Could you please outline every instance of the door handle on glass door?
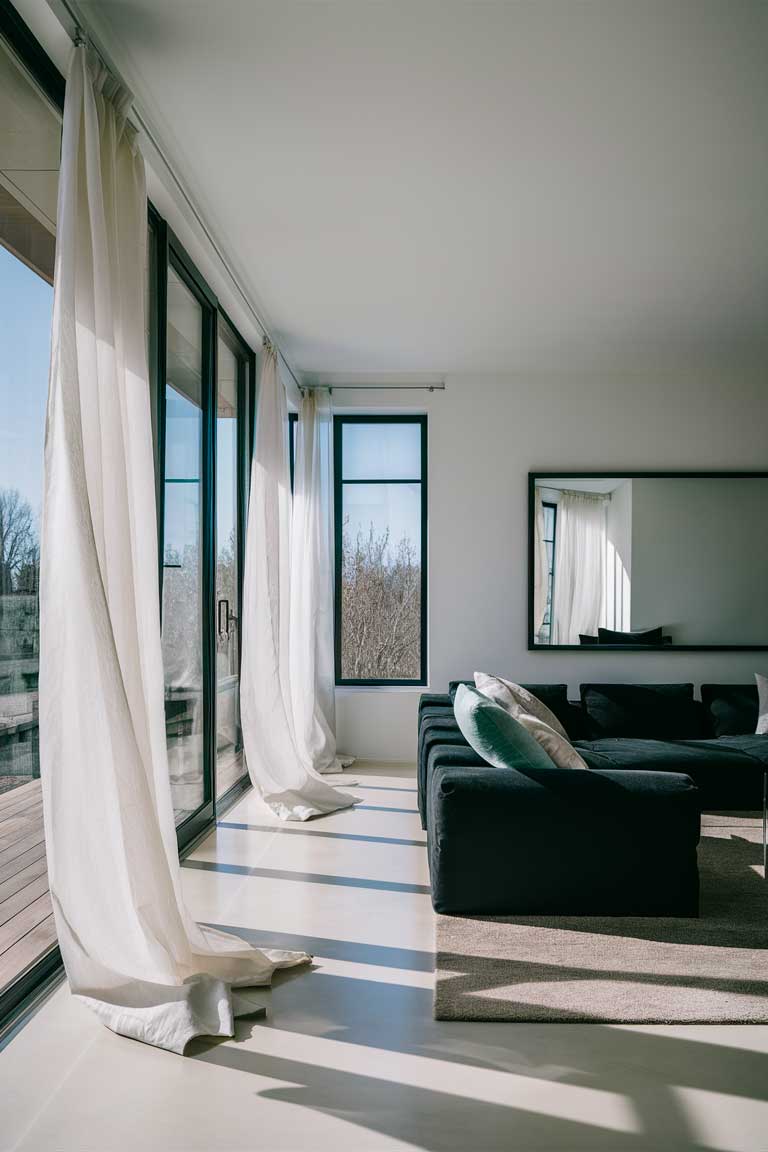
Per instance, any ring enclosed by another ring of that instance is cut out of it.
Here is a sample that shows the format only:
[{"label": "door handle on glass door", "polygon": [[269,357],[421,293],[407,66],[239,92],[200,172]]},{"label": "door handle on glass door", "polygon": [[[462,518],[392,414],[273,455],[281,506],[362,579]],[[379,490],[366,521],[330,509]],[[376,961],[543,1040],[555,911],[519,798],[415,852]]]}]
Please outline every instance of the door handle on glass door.
[{"label": "door handle on glass door", "polygon": [[[222,638],[227,636],[229,632],[230,620],[229,599],[220,599],[218,602],[218,630],[219,634]],[[222,628],[222,608],[224,608],[224,625]]]}]

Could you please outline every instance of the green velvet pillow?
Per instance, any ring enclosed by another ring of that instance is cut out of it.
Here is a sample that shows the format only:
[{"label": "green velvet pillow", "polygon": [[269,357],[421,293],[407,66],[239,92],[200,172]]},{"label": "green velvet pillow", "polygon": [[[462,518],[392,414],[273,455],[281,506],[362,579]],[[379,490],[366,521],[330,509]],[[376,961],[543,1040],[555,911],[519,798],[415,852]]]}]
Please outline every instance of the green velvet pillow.
[{"label": "green velvet pillow", "polygon": [[461,732],[474,751],[492,765],[500,768],[537,769],[551,769],[556,765],[534,737],[504,709],[474,688],[461,684],[457,690],[454,703],[455,716]]}]

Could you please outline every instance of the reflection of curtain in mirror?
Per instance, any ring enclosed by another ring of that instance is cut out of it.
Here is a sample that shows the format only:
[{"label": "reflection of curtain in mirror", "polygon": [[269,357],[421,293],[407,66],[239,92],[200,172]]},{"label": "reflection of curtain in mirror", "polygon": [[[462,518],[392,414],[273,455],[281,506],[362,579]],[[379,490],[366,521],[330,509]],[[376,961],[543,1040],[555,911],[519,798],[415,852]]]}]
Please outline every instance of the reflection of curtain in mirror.
[{"label": "reflection of curtain in mirror", "polygon": [[533,623],[534,635],[538,634],[542,626],[546,611],[548,587],[548,561],[546,545],[544,538],[544,513],[542,497],[540,489],[536,488],[534,500],[535,524],[534,557],[534,566]]},{"label": "reflection of curtain in mirror", "polygon": [[579,644],[579,634],[596,635],[602,606],[606,531],[606,496],[586,493],[564,491],[559,501],[555,553],[552,640],[553,644]]}]

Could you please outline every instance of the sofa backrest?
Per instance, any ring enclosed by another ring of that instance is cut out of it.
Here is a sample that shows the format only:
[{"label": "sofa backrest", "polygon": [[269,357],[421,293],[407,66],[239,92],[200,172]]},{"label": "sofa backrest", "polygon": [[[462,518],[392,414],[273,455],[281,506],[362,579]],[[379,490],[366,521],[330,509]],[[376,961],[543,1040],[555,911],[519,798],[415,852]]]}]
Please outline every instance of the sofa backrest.
[{"label": "sofa backrest", "polygon": [[[755,684],[701,684],[701,702],[694,699],[692,683],[668,684],[612,684],[586,683],[580,685],[580,702],[569,701],[567,684],[524,684],[525,688],[544,702],[560,720],[571,740],[589,740],[610,737],[627,737],[664,740],[697,739],[755,733],[758,713],[758,692]],[[454,698],[459,684],[473,685],[473,680],[454,680],[449,683],[450,698]]]}]

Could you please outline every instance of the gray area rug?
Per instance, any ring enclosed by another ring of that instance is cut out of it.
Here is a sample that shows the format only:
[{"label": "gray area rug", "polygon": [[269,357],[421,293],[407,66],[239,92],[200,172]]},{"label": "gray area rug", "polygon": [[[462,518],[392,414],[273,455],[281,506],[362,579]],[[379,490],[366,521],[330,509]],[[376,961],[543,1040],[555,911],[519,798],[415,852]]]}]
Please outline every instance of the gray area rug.
[{"label": "gray area rug", "polygon": [[701,918],[572,917],[468,918],[436,915],[436,1019],[535,1022],[698,1023],[768,1023],[768,886],[762,876],[762,825],[759,816],[724,814],[703,817],[699,861],[701,880]]}]

